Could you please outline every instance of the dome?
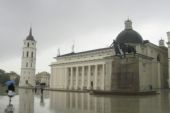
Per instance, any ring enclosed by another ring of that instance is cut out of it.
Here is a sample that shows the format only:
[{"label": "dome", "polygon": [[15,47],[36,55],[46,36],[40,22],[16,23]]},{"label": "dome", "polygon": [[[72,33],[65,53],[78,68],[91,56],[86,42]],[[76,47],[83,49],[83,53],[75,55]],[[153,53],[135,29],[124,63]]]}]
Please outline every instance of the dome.
[{"label": "dome", "polygon": [[116,39],[117,42],[120,43],[143,43],[143,40],[139,33],[132,29],[132,22],[130,20],[126,20],[128,21],[125,21],[125,30],[124,30],[118,34],[117,38]]},{"label": "dome", "polygon": [[133,30],[124,30],[120,33],[119,34],[116,39],[117,42],[120,43],[142,43],[143,41],[142,36],[141,38],[140,34]]}]

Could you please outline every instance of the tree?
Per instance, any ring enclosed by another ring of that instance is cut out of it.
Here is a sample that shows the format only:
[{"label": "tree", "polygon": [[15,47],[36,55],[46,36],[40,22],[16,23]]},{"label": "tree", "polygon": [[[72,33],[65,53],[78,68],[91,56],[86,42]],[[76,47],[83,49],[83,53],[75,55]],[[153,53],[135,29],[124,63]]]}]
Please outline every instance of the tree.
[{"label": "tree", "polygon": [[0,85],[5,85],[5,82],[9,80],[10,80],[10,76],[15,75],[17,76],[15,80],[16,85],[15,83],[16,86],[17,84],[18,86],[20,77],[16,72],[12,71],[8,73],[1,69],[0,70]]},{"label": "tree", "polygon": [[9,76],[4,70],[0,69],[0,83],[1,85],[5,85],[5,82],[11,79],[10,78]]},{"label": "tree", "polygon": [[11,78],[15,80],[15,85],[19,85],[20,76],[15,72],[14,71],[10,71],[12,72],[8,73],[9,77],[14,76],[14,78]]},{"label": "tree", "polygon": [[0,70],[0,75],[5,73],[5,71],[1,69]]}]

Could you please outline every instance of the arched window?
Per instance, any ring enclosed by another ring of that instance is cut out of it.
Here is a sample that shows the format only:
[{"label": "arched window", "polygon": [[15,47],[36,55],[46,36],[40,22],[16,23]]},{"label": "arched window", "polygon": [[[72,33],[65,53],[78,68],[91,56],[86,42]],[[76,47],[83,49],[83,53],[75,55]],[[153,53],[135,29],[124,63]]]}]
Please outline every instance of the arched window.
[{"label": "arched window", "polygon": [[26,67],[28,67],[28,61],[26,64]]},{"label": "arched window", "polygon": [[27,58],[29,56],[29,52],[27,50],[27,56],[26,54]]},{"label": "arched window", "polygon": [[33,59],[33,53],[32,51],[31,56]]},{"label": "arched window", "polygon": [[28,80],[26,80],[25,83],[28,84]]},{"label": "arched window", "polygon": [[160,55],[158,53],[157,57],[157,61],[160,62]]},{"label": "arched window", "polygon": [[29,47],[29,43],[27,43],[27,47]]}]

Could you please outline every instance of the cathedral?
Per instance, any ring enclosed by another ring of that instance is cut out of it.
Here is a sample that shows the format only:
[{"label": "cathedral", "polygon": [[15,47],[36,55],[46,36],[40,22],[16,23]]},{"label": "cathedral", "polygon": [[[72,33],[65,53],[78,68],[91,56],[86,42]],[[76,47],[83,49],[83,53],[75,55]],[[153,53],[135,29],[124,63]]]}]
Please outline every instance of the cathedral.
[{"label": "cathedral", "polygon": [[[112,43],[110,47],[80,52],[73,52],[55,57],[56,62],[51,63],[51,70],[50,87],[51,89],[70,90],[77,90],[82,91],[89,90],[112,91],[145,91],[160,88],[168,88],[168,48],[164,44],[164,40],[161,39],[158,46],[152,43],[148,40],[143,40],[142,36],[132,28],[132,21],[128,19],[125,22],[125,26],[124,30],[120,32]],[[170,33],[168,33],[168,40],[170,42]],[[168,46],[170,46],[170,43],[167,42]]]}]

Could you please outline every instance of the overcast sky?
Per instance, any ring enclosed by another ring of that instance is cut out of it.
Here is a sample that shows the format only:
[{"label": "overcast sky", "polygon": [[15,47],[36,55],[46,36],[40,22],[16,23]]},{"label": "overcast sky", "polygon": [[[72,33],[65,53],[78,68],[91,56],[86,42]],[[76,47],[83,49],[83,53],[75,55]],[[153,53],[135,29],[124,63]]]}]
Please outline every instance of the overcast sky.
[{"label": "overcast sky", "polygon": [[56,61],[53,57],[57,56],[57,49],[60,48],[60,53],[63,54],[71,52],[71,47],[74,43],[75,47],[75,52],[85,51],[88,50],[106,47],[109,46],[116,37],[124,28],[124,21],[128,18],[132,19],[133,25],[133,29],[140,33],[144,40],[149,40],[158,46],[158,42],[161,38],[167,41],[166,31],[170,31],[170,0],[0,0],[0,69],[4,69],[8,72],[11,71],[15,71],[20,75],[21,61],[21,57],[23,44],[23,40],[28,36],[30,27],[32,25],[33,35],[37,43],[37,53],[36,72],[45,71],[51,72],[50,71],[49,63]]}]

